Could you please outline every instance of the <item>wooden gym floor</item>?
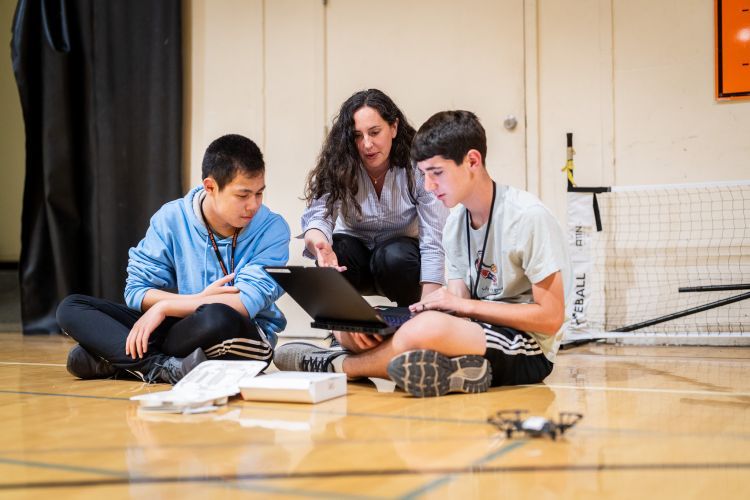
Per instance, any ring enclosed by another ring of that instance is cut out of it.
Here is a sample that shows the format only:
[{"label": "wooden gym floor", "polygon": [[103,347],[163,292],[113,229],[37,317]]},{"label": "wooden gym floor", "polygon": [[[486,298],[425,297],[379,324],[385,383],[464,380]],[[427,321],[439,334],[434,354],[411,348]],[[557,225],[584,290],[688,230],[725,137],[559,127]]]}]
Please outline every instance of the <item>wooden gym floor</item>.
[{"label": "wooden gym floor", "polygon": [[[0,335],[0,498],[333,498],[356,499],[415,498],[746,498],[750,466],[750,348],[648,347],[589,345],[562,352],[553,372],[543,385],[492,389],[489,393],[416,400],[401,392],[379,393],[369,384],[350,383],[348,396],[316,405],[265,403],[231,400],[228,407],[215,414],[139,417],[130,395],[167,388],[126,381],[80,381],[67,374],[64,364],[71,341],[63,337],[24,337],[14,332]],[[485,422],[496,410],[526,408],[531,414],[553,417],[560,411],[583,412],[585,418],[560,440],[524,438],[509,439]]]}]

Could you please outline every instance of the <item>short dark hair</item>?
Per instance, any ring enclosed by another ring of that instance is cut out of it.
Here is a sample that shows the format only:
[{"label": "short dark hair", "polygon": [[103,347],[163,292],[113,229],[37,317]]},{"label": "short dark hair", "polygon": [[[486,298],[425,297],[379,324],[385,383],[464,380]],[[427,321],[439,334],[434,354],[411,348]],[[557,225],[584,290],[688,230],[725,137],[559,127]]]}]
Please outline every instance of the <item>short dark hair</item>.
[{"label": "short dark hair", "polygon": [[456,110],[438,112],[430,117],[418,130],[412,143],[410,154],[412,162],[416,163],[439,155],[458,164],[462,163],[469,150],[474,149],[480,152],[484,163],[486,158],[487,144],[485,131],[476,115],[470,111]]},{"label": "short dark hair", "polygon": [[265,172],[265,166],[263,156],[258,146],[251,140],[241,135],[229,134],[220,137],[212,142],[206,150],[202,164],[202,178],[205,179],[210,176],[214,178],[220,190],[240,173],[252,178]]}]

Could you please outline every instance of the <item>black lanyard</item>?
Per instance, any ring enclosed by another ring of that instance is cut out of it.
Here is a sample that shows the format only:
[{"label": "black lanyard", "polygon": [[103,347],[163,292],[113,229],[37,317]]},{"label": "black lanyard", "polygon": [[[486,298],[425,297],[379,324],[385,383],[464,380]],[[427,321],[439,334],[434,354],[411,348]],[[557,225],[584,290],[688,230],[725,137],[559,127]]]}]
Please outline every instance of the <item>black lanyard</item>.
[{"label": "black lanyard", "polygon": [[467,248],[469,263],[470,274],[469,275],[470,283],[471,299],[478,299],[477,291],[484,259],[488,237],[490,232],[496,194],[496,185],[493,180],[493,190],[492,201],[488,218],[482,249],[477,268],[477,276],[472,288],[471,283],[471,269],[473,262],[471,251],[470,219],[468,209],[465,209],[466,230],[467,238]]},{"label": "black lanyard", "polygon": [[[214,251],[217,259],[224,274],[226,276],[234,271],[235,257],[236,246],[238,237],[240,230],[236,228],[232,240],[232,247],[230,268],[229,272],[224,263],[212,230],[207,220],[203,210],[203,200],[201,200],[200,209],[203,220],[205,225]],[[233,279],[228,285],[233,285],[234,281]]]}]

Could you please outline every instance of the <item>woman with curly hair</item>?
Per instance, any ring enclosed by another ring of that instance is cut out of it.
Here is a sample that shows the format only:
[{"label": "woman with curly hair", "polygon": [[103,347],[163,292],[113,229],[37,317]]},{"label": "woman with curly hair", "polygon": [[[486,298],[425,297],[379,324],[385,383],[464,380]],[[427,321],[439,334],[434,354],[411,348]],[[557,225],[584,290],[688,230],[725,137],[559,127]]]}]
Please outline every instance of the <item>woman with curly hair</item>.
[{"label": "woman with curly hair", "polygon": [[307,208],[302,217],[302,227],[305,243],[305,255],[316,260],[318,265],[337,268],[364,295],[382,295],[402,306],[410,305],[444,284],[444,254],[441,243],[442,228],[449,212],[434,195],[425,191],[423,174],[411,164],[409,156],[411,143],[415,130],[392,100],[380,90],[371,89],[356,92],[343,103],[324,142],[315,167],[308,176],[305,191]]}]

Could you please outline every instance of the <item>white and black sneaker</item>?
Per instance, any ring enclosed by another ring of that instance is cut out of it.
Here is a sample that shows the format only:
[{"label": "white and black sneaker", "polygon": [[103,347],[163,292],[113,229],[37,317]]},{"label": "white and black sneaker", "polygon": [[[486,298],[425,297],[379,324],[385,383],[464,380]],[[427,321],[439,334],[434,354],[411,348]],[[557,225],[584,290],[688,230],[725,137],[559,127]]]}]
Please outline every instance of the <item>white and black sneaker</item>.
[{"label": "white and black sneaker", "polygon": [[452,358],[430,350],[416,350],[403,353],[393,358],[388,365],[388,373],[390,377],[400,388],[416,397],[428,397],[441,396],[451,392],[470,393],[478,393],[487,391],[491,384],[492,378],[491,368],[488,362],[484,357],[476,355],[465,355]]},{"label": "white and black sneaker", "polygon": [[301,342],[291,342],[282,345],[276,348],[274,354],[274,363],[279,370],[284,371],[327,372],[334,372],[332,361],[339,356],[346,354],[346,352],[340,349],[328,349],[319,347],[313,344]]},{"label": "white and black sneaker", "polygon": [[184,358],[178,358],[171,356],[162,356],[162,362],[155,362],[154,366],[145,379],[149,382],[163,382],[171,384],[175,384],[202,362],[207,361],[207,357],[201,348],[197,348],[190,354]]}]

